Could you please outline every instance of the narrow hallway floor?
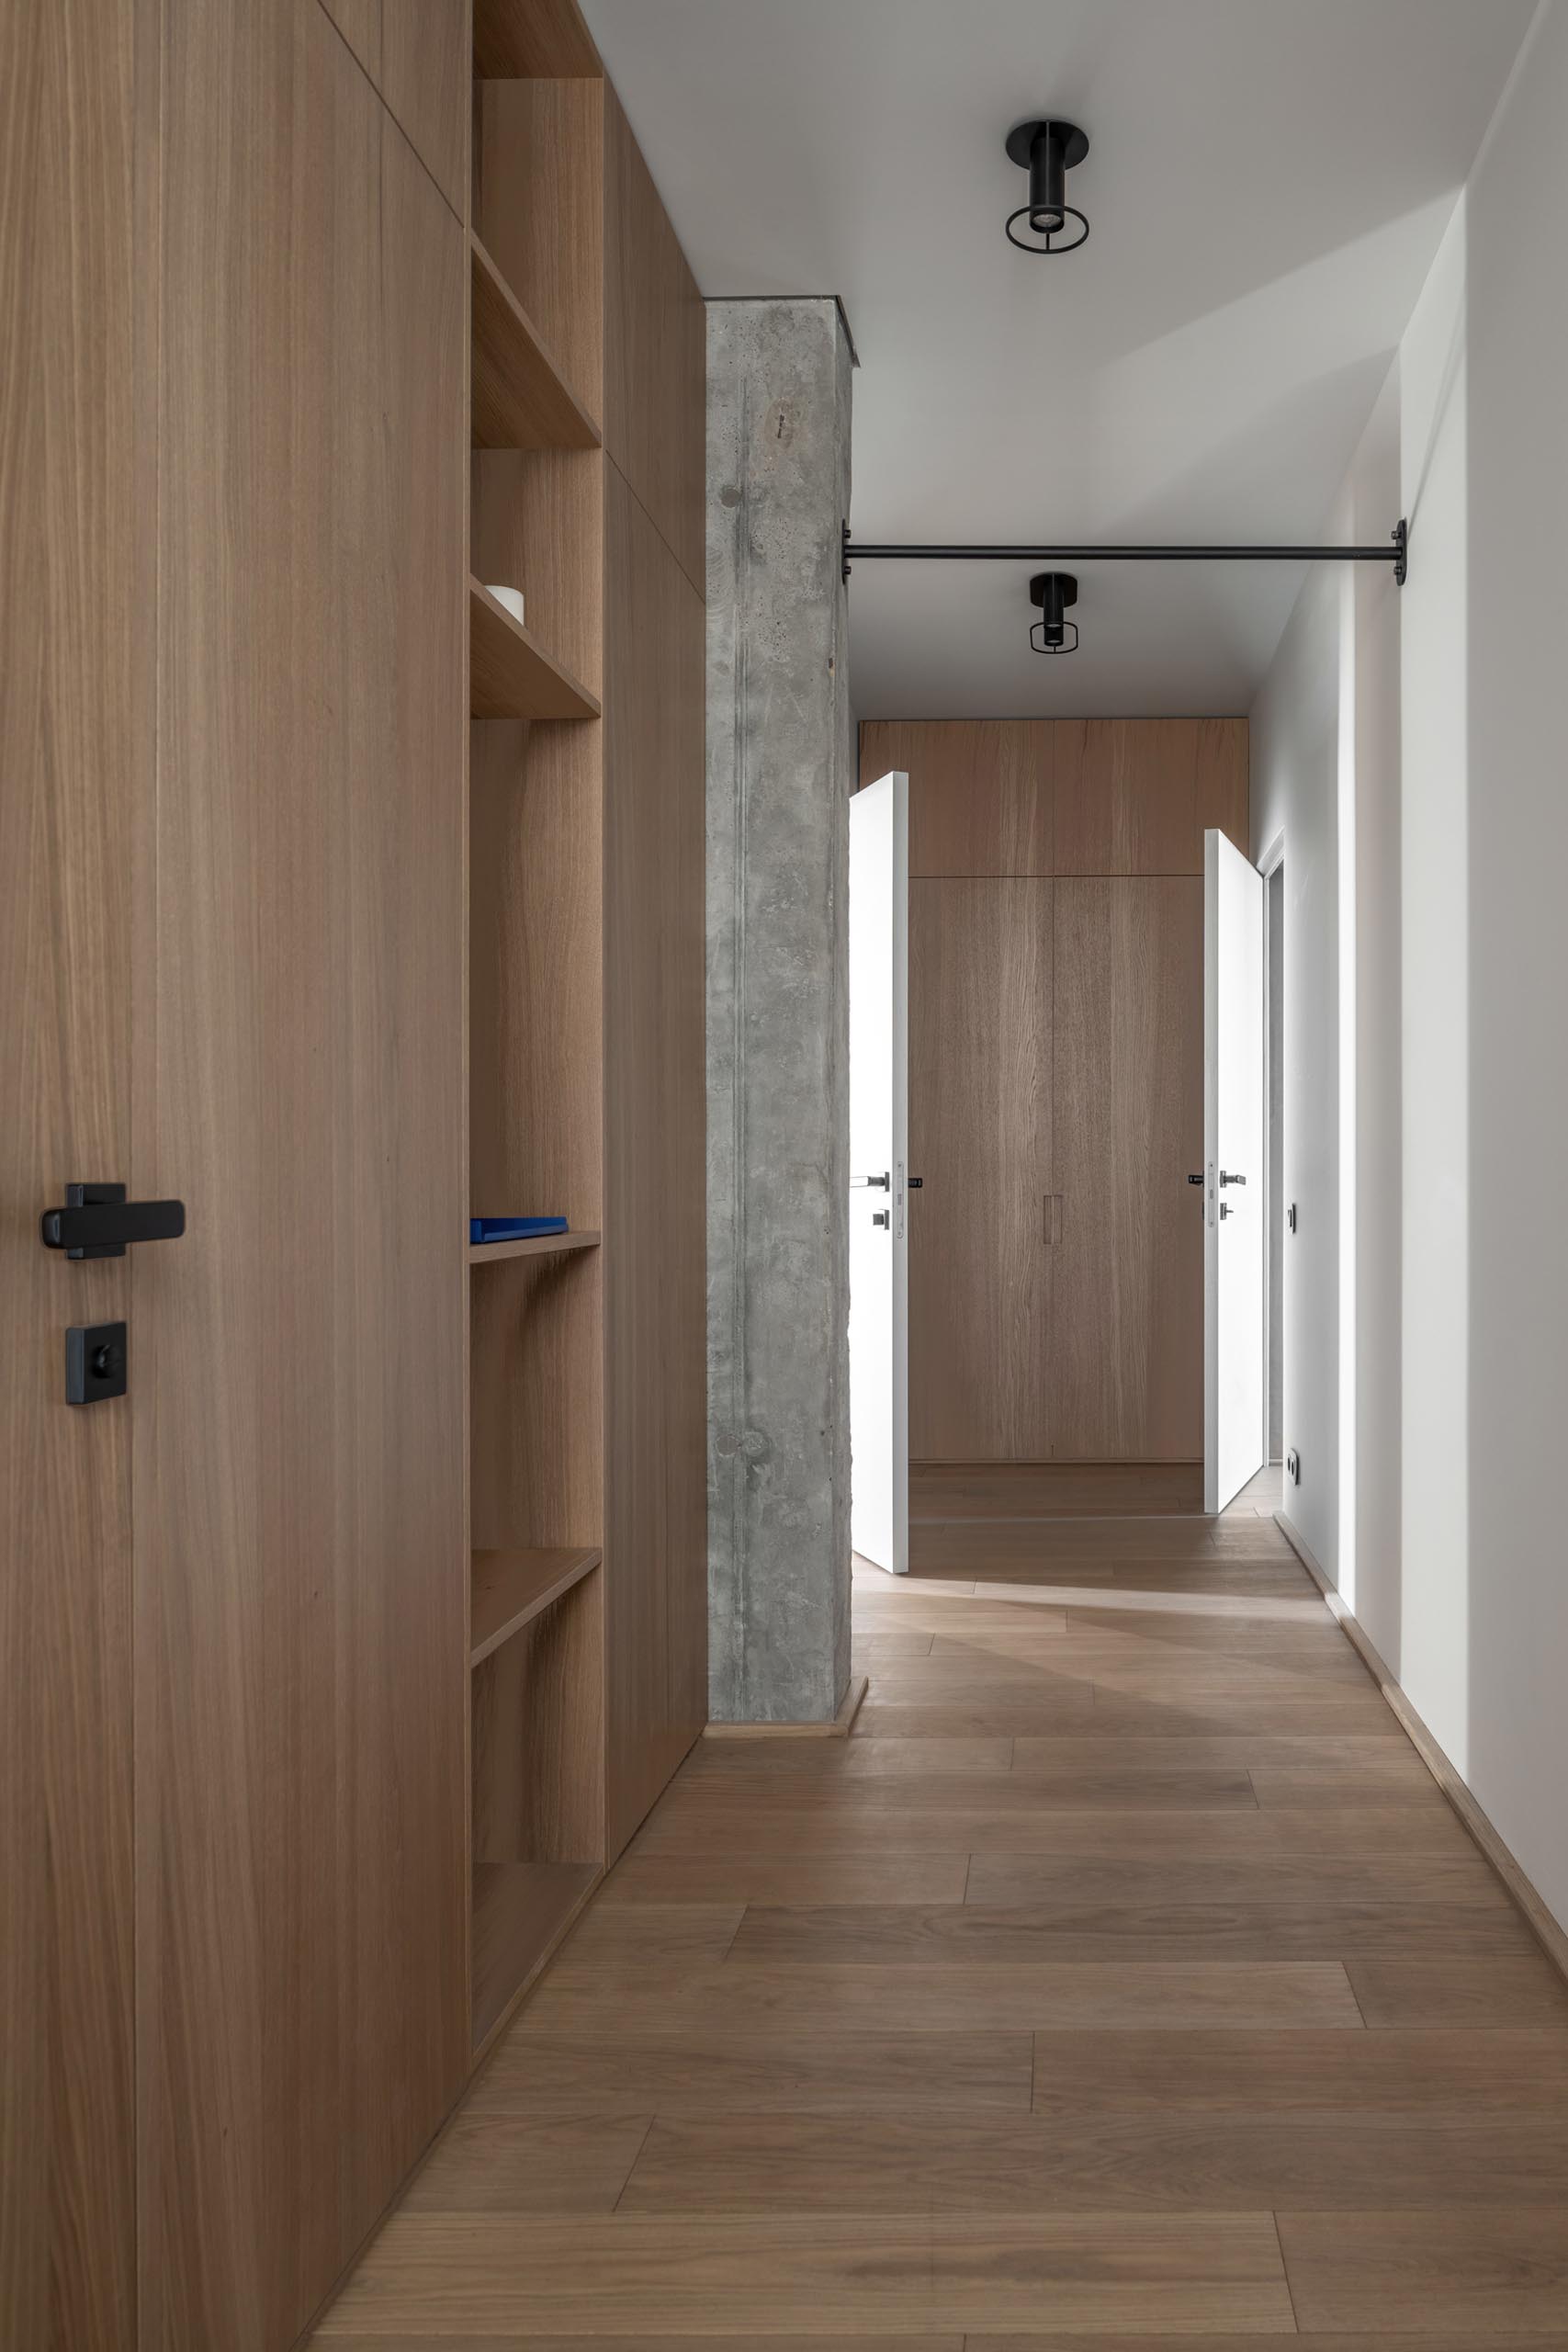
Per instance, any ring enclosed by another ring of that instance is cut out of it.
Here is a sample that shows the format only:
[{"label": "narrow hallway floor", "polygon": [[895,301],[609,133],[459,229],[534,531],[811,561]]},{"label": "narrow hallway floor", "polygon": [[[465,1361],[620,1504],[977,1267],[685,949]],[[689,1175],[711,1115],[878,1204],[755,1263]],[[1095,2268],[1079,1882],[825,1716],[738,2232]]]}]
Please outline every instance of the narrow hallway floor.
[{"label": "narrow hallway floor", "polygon": [[1244,2352],[1282,2335],[1356,2352],[1396,2339],[1444,2352],[1529,2336],[1535,2352],[1568,2352],[1568,1992],[1431,1779],[1271,1519],[1247,1498],[1225,1518],[964,1518],[919,1524],[909,1580],[856,1569],[855,1651],[872,1686],[851,1738],[702,1742],[536,1992],[317,2336],[362,2352],[682,2351],[839,2352],[871,2338],[916,2352],[1130,2352],[1134,2340]]}]

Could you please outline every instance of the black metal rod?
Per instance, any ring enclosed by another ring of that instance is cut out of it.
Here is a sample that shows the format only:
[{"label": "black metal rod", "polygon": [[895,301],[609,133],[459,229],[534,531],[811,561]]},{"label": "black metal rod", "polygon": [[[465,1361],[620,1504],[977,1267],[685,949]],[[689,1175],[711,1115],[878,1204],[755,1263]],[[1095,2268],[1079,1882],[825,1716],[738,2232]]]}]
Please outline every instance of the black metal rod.
[{"label": "black metal rod", "polygon": [[842,577],[848,581],[853,560],[1046,562],[1050,564],[1076,561],[1259,561],[1299,560],[1393,561],[1396,584],[1404,585],[1408,571],[1408,523],[1403,517],[1384,545],[1206,545],[1123,544],[1120,545],[955,543],[861,543],[853,541],[847,521],[842,526]]},{"label": "black metal rod", "polygon": [[1399,561],[1400,550],[1396,545],[1247,545],[1226,546],[1032,544],[1022,545],[978,544],[863,543],[849,540],[844,548],[846,560],[1069,561],[1233,560],[1247,561],[1338,560],[1360,561]]}]

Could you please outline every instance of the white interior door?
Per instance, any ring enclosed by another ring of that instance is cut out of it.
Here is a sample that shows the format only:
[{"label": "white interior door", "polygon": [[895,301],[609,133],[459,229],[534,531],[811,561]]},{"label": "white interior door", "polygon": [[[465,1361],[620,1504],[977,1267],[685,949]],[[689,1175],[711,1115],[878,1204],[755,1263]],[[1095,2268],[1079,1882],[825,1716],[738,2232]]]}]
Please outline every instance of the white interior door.
[{"label": "white interior door", "polygon": [[1266,1299],[1264,885],[1261,876],[1218,830],[1205,832],[1204,900],[1205,1268],[1205,1510],[1218,1512],[1262,1466],[1267,1454]]},{"label": "white interior door", "polygon": [[907,1145],[908,1102],[908,776],[897,772],[858,791],[850,803],[849,967],[851,1067],[850,1323],[852,1546],[859,1555],[892,1573],[907,1573],[908,1517]]}]

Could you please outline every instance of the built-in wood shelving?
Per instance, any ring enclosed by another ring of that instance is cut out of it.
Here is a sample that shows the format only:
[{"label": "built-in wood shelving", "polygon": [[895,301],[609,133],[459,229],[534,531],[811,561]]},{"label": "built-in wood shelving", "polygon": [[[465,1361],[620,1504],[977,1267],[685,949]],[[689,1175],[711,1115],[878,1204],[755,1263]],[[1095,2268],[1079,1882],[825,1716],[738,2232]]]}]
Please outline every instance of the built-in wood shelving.
[{"label": "built-in wood shelving", "polygon": [[590,719],[600,716],[600,702],[541,646],[523,624],[519,623],[482,584],[469,578],[470,645],[470,713],[474,718],[549,720]]},{"label": "built-in wood shelving", "polygon": [[529,1237],[513,1240],[472,1244],[468,1247],[470,1266],[525,1258],[558,1254],[600,1247],[602,1236],[596,1231],[570,1231],[563,1233]]},{"label": "built-in wood shelving", "polygon": [[477,1551],[471,1555],[470,1665],[475,1667],[599,1566],[603,1555],[598,1548],[553,1547]]},{"label": "built-in wood shelving", "polygon": [[470,236],[472,367],[470,435],[474,447],[495,449],[590,449],[602,446],[599,428],[571,389],[556,357],[478,237]]},{"label": "built-in wood shelving", "polygon": [[512,1861],[474,1865],[471,1956],[471,2015],[475,2052],[507,2009],[530,1984],[562,1937],[603,1873],[598,1863]]}]

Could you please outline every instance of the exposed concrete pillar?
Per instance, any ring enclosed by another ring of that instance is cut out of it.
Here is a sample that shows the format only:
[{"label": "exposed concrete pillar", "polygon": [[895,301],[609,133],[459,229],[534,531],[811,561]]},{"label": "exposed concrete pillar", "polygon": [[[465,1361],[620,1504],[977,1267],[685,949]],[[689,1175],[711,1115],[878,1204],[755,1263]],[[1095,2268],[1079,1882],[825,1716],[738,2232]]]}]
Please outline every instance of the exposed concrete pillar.
[{"label": "exposed concrete pillar", "polygon": [[820,1721],[833,1716],[849,1684],[848,1170],[847,813],[854,751],[845,665],[846,603],[840,574],[840,525],[849,510],[852,353],[838,304],[830,300],[716,301],[708,307],[707,587],[707,943],[710,1715],[715,1721]]}]

